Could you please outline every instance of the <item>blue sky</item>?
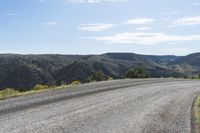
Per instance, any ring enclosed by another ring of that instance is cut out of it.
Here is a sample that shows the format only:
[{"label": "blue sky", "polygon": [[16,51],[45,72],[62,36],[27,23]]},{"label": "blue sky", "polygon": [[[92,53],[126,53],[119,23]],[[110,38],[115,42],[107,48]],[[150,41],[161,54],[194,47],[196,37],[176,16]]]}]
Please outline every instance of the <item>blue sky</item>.
[{"label": "blue sky", "polygon": [[1,0],[0,5],[0,53],[38,54],[45,54],[49,53],[58,54],[100,54],[108,52],[129,52],[142,54],[165,55],[167,54],[184,55],[195,52],[200,52],[200,0]]}]

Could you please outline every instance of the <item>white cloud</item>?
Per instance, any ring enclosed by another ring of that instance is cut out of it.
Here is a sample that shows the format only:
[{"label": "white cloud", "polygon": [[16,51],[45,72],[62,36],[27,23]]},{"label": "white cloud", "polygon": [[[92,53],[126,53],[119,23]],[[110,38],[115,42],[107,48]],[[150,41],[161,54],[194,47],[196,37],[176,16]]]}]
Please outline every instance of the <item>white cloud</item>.
[{"label": "white cloud", "polygon": [[116,26],[115,24],[111,24],[101,23],[98,23],[94,24],[85,24],[81,25],[78,29],[80,30],[87,31],[94,31],[94,32],[106,30],[110,29]]},{"label": "white cloud", "polygon": [[11,16],[18,16],[18,14],[16,13],[10,12],[6,15]]},{"label": "white cloud", "polygon": [[179,19],[174,22],[174,24],[179,25],[199,25],[200,23],[200,16],[194,16],[192,17],[187,17]]},{"label": "white cloud", "polygon": [[144,18],[137,18],[135,19],[131,19],[127,21],[126,20],[126,24],[139,25],[152,24],[155,20],[154,19]]},{"label": "white cloud", "polygon": [[151,30],[153,28],[149,27],[140,27],[135,30],[142,31]]},{"label": "white cloud", "polygon": [[108,43],[114,43],[131,44],[149,45],[154,45],[165,42],[176,42],[187,41],[191,41],[200,40],[200,35],[183,35],[185,36],[177,35],[169,35],[162,33],[151,33],[135,32],[137,33],[132,32],[129,32],[125,33],[121,33],[110,36],[101,36],[86,38],[89,39],[93,39],[97,41]]},{"label": "white cloud", "polygon": [[[130,25],[144,25],[151,24],[156,20],[152,19],[143,18],[139,18],[137,19],[131,19],[117,24],[107,23],[99,23],[89,24],[85,24],[79,25],[81,26],[77,28],[80,30],[87,31],[97,31],[95,32],[100,31],[107,30],[115,27],[127,25],[127,24]],[[153,29],[150,27],[144,26],[146,27],[140,27],[135,30],[141,30],[141,31]]]},{"label": "white cloud", "polygon": [[119,2],[128,1],[126,0],[65,0],[65,2],[76,3],[87,3],[92,4],[97,3],[110,2]]},{"label": "white cloud", "polygon": [[49,22],[44,22],[41,24],[48,26],[58,26],[60,24],[58,22],[54,21],[47,21]]}]

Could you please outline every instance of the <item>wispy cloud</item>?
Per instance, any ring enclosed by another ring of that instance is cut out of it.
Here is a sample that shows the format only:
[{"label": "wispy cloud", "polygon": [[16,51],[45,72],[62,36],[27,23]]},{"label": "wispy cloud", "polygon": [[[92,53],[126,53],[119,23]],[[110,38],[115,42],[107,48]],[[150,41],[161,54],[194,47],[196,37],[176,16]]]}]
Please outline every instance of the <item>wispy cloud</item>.
[{"label": "wispy cloud", "polygon": [[93,4],[97,3],[110,2],[119,2],[128,1],[126,0],[65,0],[65,2],[76,3],[86,3]]},{"label": "wispy cloud", "polygon": [[95,23],[97,24],[84,24],[80,25],[79,29],[78,27],[79,30],[88,31],[93,31],[94,32],[106,30],[110,29],[116,26],[115,24],[100,23]]},{"label": "wispy cloud", "polygon": [[49,22],[44,22],[41,24],[48,26],[58,26],[60,24],[58,22],[54,21],[47,21]]},{"label": "wispy cloud", "polygon": [[110,36],[101,36],[86,38],[87,39],[93,39],[97,41],[108,43],[115,43],[128,44],[132,44],[149,45],[154,45],[159,44],[165,42],[176,42],[187,41],[191,41],[200,40],[200,35],[183,35],[185,36],[177,35],[169,35],[162,33],[153,33],[135,32],[129,32],[125,33],[121,33]]},{"label": "wispy cloud", "polygon": [[18,14],[13,12],[10,12],[6,15],[11,16],[18,16]]},{"label": "wispy cloud", "polygon": [[155,20],[154,19],[146,18],[137,18],[135,19],[131,19],[125,22],[126,24],[139,25],[143,25],[150,24],[154,23]]},{"label": "wispy cloud", "polygon": [[195,16],[191,17],[187,17],[179,19],[174,22],[175,25],[199,25],[200,23],[200,16]]},{"label": "wispy cloud", "polygon": [[150,30],[153,28],[151,27],[140,27],[135,30],[141,31],[145,31]]},{"label": "wispy cloud", "polygon": [[[131,19],[117,24],[107,23],[102,23],[86,24],[81,24],[80,27],[78,27],[79,30],[88,31],[94,31],[94,32],[107,30],[115,27],[127,25],[146,25],[151,24],[156,20],[152,19],[142,18],[138,18],[136,19]],[[149,30],[152,28],[150,27],[140,27],[136,30]]]}]

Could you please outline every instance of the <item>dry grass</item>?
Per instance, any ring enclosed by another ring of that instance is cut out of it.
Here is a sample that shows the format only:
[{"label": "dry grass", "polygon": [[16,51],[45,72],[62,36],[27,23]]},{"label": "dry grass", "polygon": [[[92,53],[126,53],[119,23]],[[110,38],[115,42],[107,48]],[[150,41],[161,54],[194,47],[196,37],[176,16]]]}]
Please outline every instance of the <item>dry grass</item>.
[{"label": "dry grass", "polygon": [[4,99],[9,97],[13,97],[17,96],[20,92],[10,88],[7,88],[7,89],[0,91],[0,99]]},{"label": "dry grass", "polygon": [[195,132],[199,132],[200,130],[200,94],[195,100],[193,106],[193,111],[192,109],[193,113],[193,117]]},{"label": "dry grass", "polygon": [[73,85],[80,85],[81,83],[82,82],[75,80],[77,81],[74,81],[70,84]]},{"label": "dry grass", "polygon": [[9,88],[8,88],[4,90],[0,91],[0,100],[6,99],[9,98],[22,96],[29,95],[42,92],[50,90],[56,90],[65,89],[69,87],[71,85],[61,85],[63,86],[51,87],[47,88],[46,86],[43,88],[41,88],[41,86],[36,89],[35,87],[33,90],[32,90],[24,92],[22,92]]}]

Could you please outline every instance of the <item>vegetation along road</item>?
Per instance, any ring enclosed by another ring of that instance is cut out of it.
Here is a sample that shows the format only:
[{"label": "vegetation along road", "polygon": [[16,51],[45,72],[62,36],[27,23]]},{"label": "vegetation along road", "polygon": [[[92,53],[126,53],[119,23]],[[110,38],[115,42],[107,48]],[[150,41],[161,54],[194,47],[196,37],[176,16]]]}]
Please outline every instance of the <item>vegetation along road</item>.
[{"label": "vegetation along road", "polygon": [[125,80],[117,80],[86,84],[62,90],[52,90],[32,95],[13,98],[0,101],[0,132],[3,133],[190,133],[192,129],[191,126],[191,107],[194,99],[200,91],[200,82],[196,80],[166,79],[139,79],[135,80],[127,79]]}]

